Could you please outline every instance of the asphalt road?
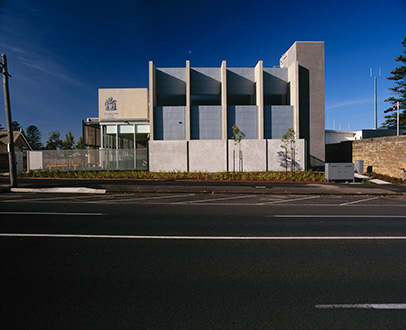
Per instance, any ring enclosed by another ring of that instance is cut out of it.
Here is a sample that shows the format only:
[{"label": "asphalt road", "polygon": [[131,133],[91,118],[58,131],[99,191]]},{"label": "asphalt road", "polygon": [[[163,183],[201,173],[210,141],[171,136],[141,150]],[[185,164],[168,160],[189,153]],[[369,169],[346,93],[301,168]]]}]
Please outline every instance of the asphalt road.
[{"label": "asphalt road", "polygon": [[0,251],[1,263],[0,282],[1,324],[4,329],[305,329],[404,329],[406,325],[406,199],[401,197],[335,196],[265,196],[257,195],[143,194],[90,195],[2,194],[0,198]]}]

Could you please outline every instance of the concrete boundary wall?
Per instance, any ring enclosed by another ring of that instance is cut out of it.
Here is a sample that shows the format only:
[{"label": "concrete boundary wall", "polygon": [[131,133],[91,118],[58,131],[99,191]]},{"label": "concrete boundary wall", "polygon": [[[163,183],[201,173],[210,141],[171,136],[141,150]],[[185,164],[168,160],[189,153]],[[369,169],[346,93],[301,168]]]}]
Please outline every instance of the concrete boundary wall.
[{"label": "concrete boundary wall", "polygon": [[149,170],[152,172],[170,172],[175,171],[180,172],[184,172],[188,171],[188,145],[187,141],[159,141],[155,140],[149,142]]},{"label": "concrete boundary wall", "polygon": [[352,160],[354,162],[358,160],[364,160],[364,172],[371,171],[381,174],[401,178],[403,173],[402,168],[406,168],[406,135],[401,136],[382,137],[358,140],[353,141]]},{"label": "concrete boundary wall", "polygon": [[[153,172],[161,171],[166,172],[180,171],[217,172],[240,170],[245,172],[256,171],[282,171],[286,169],[286,159],[284,151],[281,147],[282,141],[279,139],[272,139],[268,140],[242,140],[240,146],[231,140],[203,140],[181,141],[149,141],[149,170]],[[296,140],[294,170],[305,170],[306,159],[305,158],[305,139]],[[241,150],[241,169],[239,159],[239,150]],[[288,160],[288,171],[290,168],[290,157]]]},{"label": "concrete boundary wall", "polygon": [[[267,165],[267,153],[266,148],[267,140],[242,140],[240,143],[240,147],[232,140],[228,140],[229,148],[229,171],[242,171],[246,172],[255,171],[266,171]],[[241,162],[239,160],[239,148],[241,151]],[[240,169],[239,163],[241,163],[241,167]]]},{"label": "concrete boundary wall", "polygon": [[[267,171],[281,171],[286,170],[286,163],[289,171],[290,169],[290,156],[287,163],[286,162],[285,150],[281,147],[283,141],[279,139],[272,139],[268,141],[268,164]],[[295,145],[294,171],[295,170],[301,171],[306,169],[305,146],[305,139],[297,139]]]},{"label": "concrete boundary wall", "polygon": [[190,140],[189,143],[189,171],[194,172],[222,172],[227,171],[226,144],[227,141],[221,140]]}]

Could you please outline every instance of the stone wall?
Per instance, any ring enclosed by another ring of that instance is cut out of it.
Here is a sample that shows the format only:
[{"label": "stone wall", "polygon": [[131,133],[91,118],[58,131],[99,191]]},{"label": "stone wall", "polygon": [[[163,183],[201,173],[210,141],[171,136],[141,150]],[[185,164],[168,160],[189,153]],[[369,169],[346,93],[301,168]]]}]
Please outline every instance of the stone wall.
[{"label": "stone wall", "polygon": [[401,168],[406,168],[406,135],[398,136],[374,138],[358,140],[353,141],[353,152],[352,161],[360,160],[364,160],[364,172],[370,171],[399,178],[402,178],[402,172]]}]

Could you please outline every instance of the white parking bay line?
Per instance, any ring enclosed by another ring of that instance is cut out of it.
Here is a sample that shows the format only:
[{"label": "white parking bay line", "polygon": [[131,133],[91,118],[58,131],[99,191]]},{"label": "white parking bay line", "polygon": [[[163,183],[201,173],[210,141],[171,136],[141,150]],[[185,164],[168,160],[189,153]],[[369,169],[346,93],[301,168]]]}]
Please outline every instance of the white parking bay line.
[{"label": "white parking bay line", "polygon": [[25,212],[3,211],[4,212],[0,212],[0,214],[9,215],[53,215],[72,216],[100,216],[105,215],[102,213],[80,213],[74,212],[70,213],[56,212],[28,212],[30,211]]},{"label": "white parking bay line", "polygon": [[345,203],[339,204],[339,206],[345,206],[353,204],[360,203],[364,202],[378,199],[380,197],[372,197],[374,198],[370,198],[359,200],[354,201]]},{"label": "white parking bay line", "polygon": [[258,197],[255,195],[248,195],[244,196],[238,196],[219,198],[214,198],[199,200],[195,200],[182,202],[172,203],[175,204],[189,204],[205,202],[212,202],[226,200],[238,199],[245,198],[251,198]]},{"label": "white parking bay line", "polygon": [[[175,194],[171,195],[160,196],[150,197],[152,196],[146,197],[142,197],[140,198],[132,196],[129,196],[125,198],[120,198],[114,199],[116,198],[110,199],[104,199],[96,201],[90,201],[87,203],[92,204],[105,204],[103,203],[109,204],[113,204],[117,202],[126,202],[130,201],[135,203],[139,201],[146,200],[153,200],[168,199],[172,199],[195,196],[195,194],[184,194],[178,195]],[[167,204],[169,203],[164,203]]]},{"label": "white parking bay line", "polygon": [[169,199],[174,198],[172,199],[183,197],[190,197],[196,195],[194,194],[183,194],[179,195],[173,194],[172,195],[158,196],[154,197],[150,197],[134,198],[135,201],[142,200],[147,200],[164,199]]},{"label": "white parking bay line", "polygon": [[83,234],[55,234],[33,233],[0,233],[0,237],[31,237],[54,238],[82,238],[105,239],[122,239],[145,240],[232,240],[256,240],[279,241],[290,241],[313,240],[315,241],[320,240],[406,240],[406,236],[333,236],[317,237],[307,236],[299,237],[301,236],[293,237],[265,237],[259,236],[255,237],[243,236],[168,236],[136,235],[105,235]]},{"label": "white parking bay line", "polygon": [[389,310],[402,310],[406,309],[406,304],[402,303],[391,303],[389,304],[333,304],[315,305],[315,308],[320,309],[370,309]]},{"label": "white parking bay line", "polygon": [[259,203],[256,205],[268,205],[277,204],[293,202],[302,200],[306,200],[318,198],[321,196],[306,196],[308,197],[303,197],[290,199],[273,201],[274,202],[267,202]]}]

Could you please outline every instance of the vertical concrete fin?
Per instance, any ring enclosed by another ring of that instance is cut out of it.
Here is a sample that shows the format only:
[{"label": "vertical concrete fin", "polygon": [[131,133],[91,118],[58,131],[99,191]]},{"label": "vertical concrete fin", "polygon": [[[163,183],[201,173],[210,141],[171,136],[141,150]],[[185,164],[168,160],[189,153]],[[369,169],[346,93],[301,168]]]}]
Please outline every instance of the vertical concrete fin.
[{"label": "vertical concrete fin", "polygon": [[299,74],[298,70],[299,66],[297,61],[292,62],[288,68],[289,90],[289,104],[293,107],[294,115],[293,114],[294,121],[294,125],[293,130],[294,128],[296,136],[298,139],[300,135],[299,114],[299,110],[300,112],[299,105]]},{"label": "vertical concrete fin", "polygon": [[149,105],[149,109],[150,131],[150,141],[154,140],[154,108],[156,105],[157,96],[156,95],[156,70],[153,61],[149,61]]},{"label": "vertical concrete fin", "polygon": [[222,138],[223,140],[227,140],[227,67],[226,62],[227,61],[223,60],[221,66],[221,97],[222,113],[221,117],[222,121]]},{"label": "vertical concrete fin", "polygon": [[190,96],[191,88],[190,89],[191,84],[190,62],[188,59],[186,62],[186,102],[185,119],[186,141],[189,141],[191,136],[190,132],[191,128],[190,117],[191,119],[190,111],[191,113],[191,94]]},{"label": "vertical concrete fin", "polygon": [[257,64],[255,68],[255,75],[256,95],[257,115],[258,127],[258,131],[257,135],[258,139],[264,139],[264,95],[263,72],[263,62],[261,59]]}]

